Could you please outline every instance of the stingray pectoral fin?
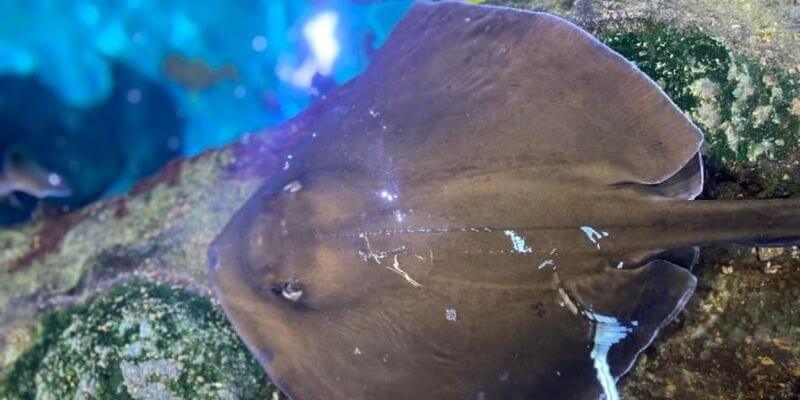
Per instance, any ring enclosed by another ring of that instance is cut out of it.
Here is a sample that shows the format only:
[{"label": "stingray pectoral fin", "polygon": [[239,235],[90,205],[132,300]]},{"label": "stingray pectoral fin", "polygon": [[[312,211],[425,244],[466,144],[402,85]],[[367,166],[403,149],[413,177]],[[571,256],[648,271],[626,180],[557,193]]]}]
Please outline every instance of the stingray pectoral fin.
[{"label": "stingray pectoral fin", "polygon": [[622,189],[628,188],[633,190],[642,195],[657,198],[683,200],[693,200],[702,193],[703,185],[703,169],[702,158],[698,152],[679,170],[670,177],[656,184],[645,184],[633,182],[621,182],[612,186]]},{"label": "stingray pectoral fin", "polygon": [[603,276],[595,276],[585,285],[578,285],[574,288],[577,299],[587,310],[583,312],[595,325],[593,357],[596,366],[604,365],[609,374],[609,378],[617,378],[624,374],[631,368],[639,353],[647,347],[657,335],[659,330],[674,318],[683,308],[693,293],[696,286],[696,278],[686,269],[665,260],[654,260],[639,268],[629,270],[610,268],[603,272]]},{"label": "stingray pectoral fin", "polygon": [[639,353],[645,349],[654,339],[660,329],[673,320],[684,307],[694,292],[697,280],[687,269],[664,260],[655,260],[636,270],[629,272],[637,276],[629,278],[628,290],[633,294],[630,298],[630,303],[625,304],[620,302],[619,307],[628,314],[631,331],[624,341],[612,348],[609,354],[609,363],[613,376],[618,377],[626,373],[633,365]]}]

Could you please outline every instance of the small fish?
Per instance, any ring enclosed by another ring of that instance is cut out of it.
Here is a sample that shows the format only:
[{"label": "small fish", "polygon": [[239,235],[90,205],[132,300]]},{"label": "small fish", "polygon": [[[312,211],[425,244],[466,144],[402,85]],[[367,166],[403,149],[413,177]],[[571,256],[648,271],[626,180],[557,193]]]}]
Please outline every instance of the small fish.
[{"label": "small fish", "polygon": [[3,157],[3,167],[0,171],[0,198],[5,198],[16,192],[22,192],[40,199],[56,197],[64,198],[72,195],[72,189],[63,176],[58,173],[45,168],[29,158],[22,152],[16,150],[6,151]]},{"label": "small fish", "polygon": [[191,91],[197,92],[208,88],[223,80],[229,79],[234,80],[238,80],[238,72],[234,65],[228,64],[216,69],[212,67],[207,63],[201,60],[188,59],[176,54],[170,54],[165,59],[162,67],[162,71],[165,76]]}]

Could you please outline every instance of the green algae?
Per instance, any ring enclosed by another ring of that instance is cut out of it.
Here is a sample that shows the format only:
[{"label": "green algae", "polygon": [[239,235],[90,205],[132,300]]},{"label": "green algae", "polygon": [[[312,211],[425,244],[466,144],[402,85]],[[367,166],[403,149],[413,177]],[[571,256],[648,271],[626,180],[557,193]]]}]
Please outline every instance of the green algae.
[{"label": "green algae", "polygon": [[12,364],[0,383],[0,399],[61,399],[65,398],[132,399],[158,398],[229,399],[270,398],[274,388],[266,379],[263,371],[241,342],[226,320],[220,308],[204,297],[164,285],[131,283],[116,288],[86,305],[71,309],[46,312],[41,319],[35,344]]},{"label": "green algae", "polygon": [[594,33],[605,43],[635,64],[646,74],[656,81],[681,109],[689,115],[705,134],[707,145],[704,151],[708,163],[732,168],[753,166],[761,160],[778,161],[791,161],[800,148],[800,81],[796,75],[741,56],[697,27],[681,29],[654,20],[644,20],[596,29]]}]

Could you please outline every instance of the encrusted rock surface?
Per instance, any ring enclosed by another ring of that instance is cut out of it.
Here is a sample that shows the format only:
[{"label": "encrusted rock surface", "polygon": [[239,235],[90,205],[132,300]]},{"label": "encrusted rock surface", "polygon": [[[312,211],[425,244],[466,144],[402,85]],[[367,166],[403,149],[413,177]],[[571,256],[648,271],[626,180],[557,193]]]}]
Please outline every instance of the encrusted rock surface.
[{"label": "encrusted rock surface", "polygon": [[[268,396],[271,387],[257,382],[263,374],[231,332],[218,307],[208,300],[209,289],[205,274],[205,246],[232,214],[254,191],[262,179],[284,163],[286,153],[304,132],[302,120],[192,159],[176,161],[125,196],[104,200],[71,214],[54,216],[0,231],[0,398],[247,398]],[[800,5],[791,0],[676,0],[672,1],[500,0],[505,5],[554,12],[578,22],[637,64],[658,82],[707,134],[707,198],[764,198],[800,195],[800,82]],[[699,276],[698,292],[674,324],[670,325],[620,384],[624,399],[795,399],[800,397],[800,263],[797,249],[774,250],[726,247],[707,248],[694,272]],[[246,392],[232,390],[231,382],[251,382]],[[205,370],[204,364],[220,366],[212,371]],[[170,335],[165,340],[149,340],[159,335]],[[212,354],[200,350],[206,343]]]}]

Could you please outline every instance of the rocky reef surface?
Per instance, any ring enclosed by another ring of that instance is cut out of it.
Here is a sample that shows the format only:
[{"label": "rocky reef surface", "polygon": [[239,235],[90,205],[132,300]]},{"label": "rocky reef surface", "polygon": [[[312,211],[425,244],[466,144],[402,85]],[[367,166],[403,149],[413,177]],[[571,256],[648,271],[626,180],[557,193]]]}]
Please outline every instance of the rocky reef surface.
[{"label": "rocky reef surface", "polygon": [[[0,230],[0,399],[106,398],[266,398],[273,390],[210,296],[205,270],[205,246],[266,176],[283,164],[292,144],[305,133],[300,120],[259,135],[247,136],[234,145],[175,161],[125,195],[96,202],[80,210]],[[757,198],[796,197],[800,190],[800,6],[790,0],[733,0],[719,4],[711,0],[636,1],[542,0],[498,1],[516,7],[549,11],[576,21],[635,63],[661,85],[706,133],[706,198]],[[695,272],[699,278],[698,292],[678,319],[667,328],[620,384],[624,399],[795,399],[800,397],[800,252],[796,248],[772,249],[707,247]]]}]

